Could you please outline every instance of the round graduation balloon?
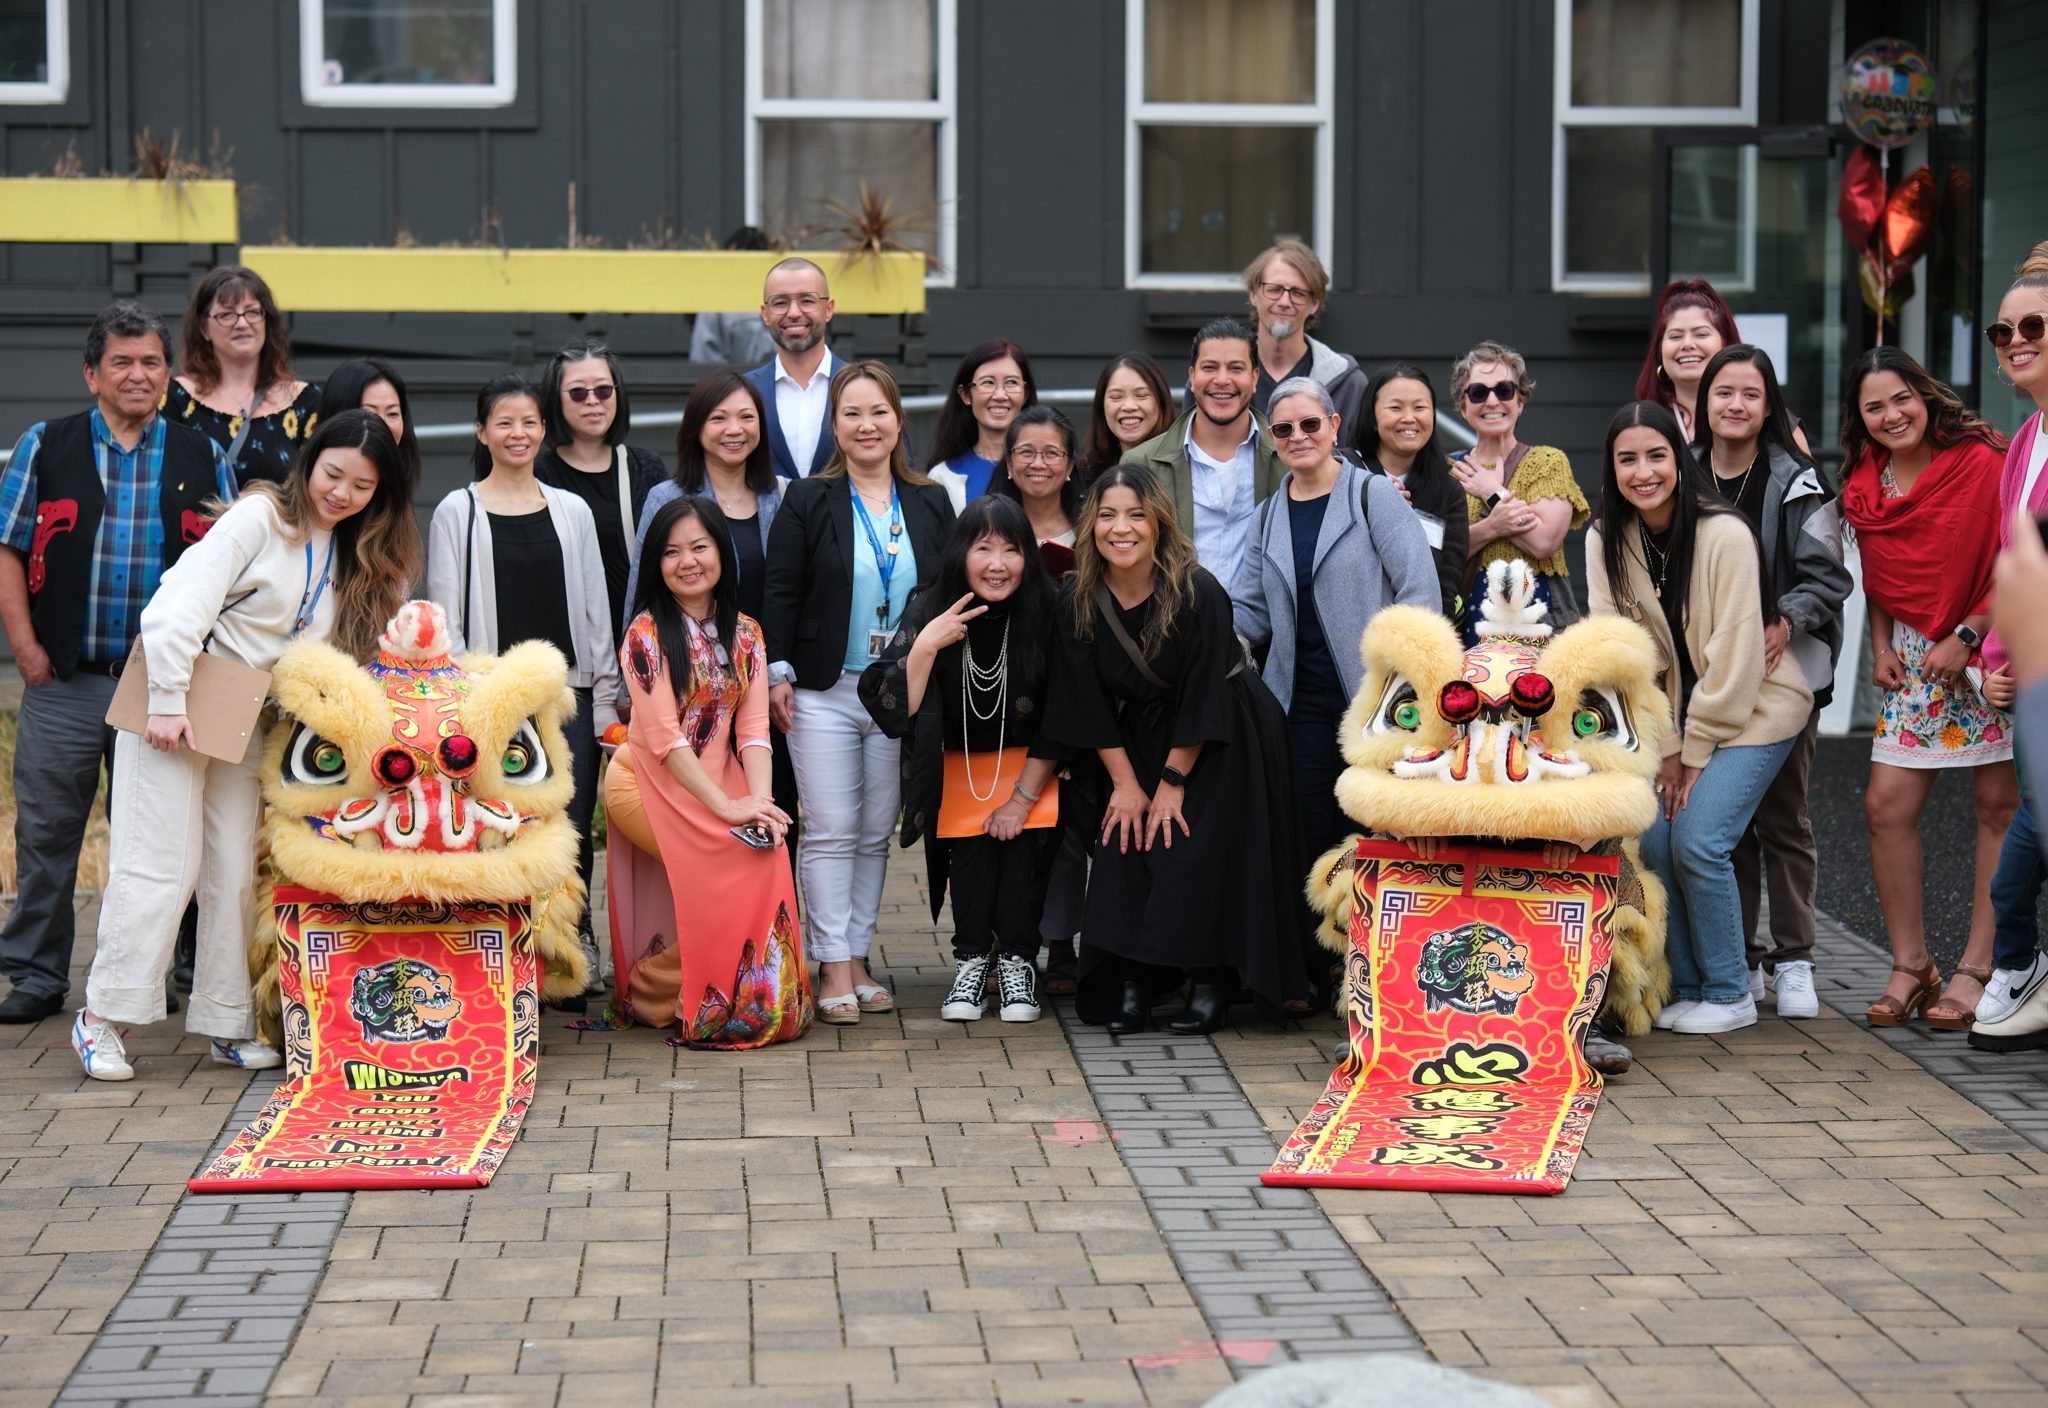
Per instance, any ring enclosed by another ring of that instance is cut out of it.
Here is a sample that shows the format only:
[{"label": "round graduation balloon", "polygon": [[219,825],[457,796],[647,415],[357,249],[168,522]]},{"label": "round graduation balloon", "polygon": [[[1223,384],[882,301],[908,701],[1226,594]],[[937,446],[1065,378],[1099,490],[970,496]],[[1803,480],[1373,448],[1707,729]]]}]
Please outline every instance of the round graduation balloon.
[{"label": "round graduation balloon", "polygon": [[1842,93],[1843,120],[1859,140],[1887,151],[1903,146],[1935,120],[1937,84],[1932,66],[1921,52],[1902,39],[1884,38],[1871,41],[1852,54],[1845,65]]}]

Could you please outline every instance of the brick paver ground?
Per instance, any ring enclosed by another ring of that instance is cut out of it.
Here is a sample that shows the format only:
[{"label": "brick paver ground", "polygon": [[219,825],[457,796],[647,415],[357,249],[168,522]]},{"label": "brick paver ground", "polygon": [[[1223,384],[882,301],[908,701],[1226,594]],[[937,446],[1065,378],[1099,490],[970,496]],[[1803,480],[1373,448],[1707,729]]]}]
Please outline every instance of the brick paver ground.
[{"label": "brick paver ground", "polygon": [[[1530,1385],[1555,1404],[2037,1405],[2048,1399],[2048,1152],[1863,1027],[1833,1015],[1710,1039],[1661,1036],[1641,1043],[1638,1070],[1611,1085],[1571,1192],[1554,1200],[1333,1192],[1272,1198],[1254,1187],[1263,1154],[1323,1087],[1337,1023],[1120,1044],[1062,1023],[953,1025],[935,1018],[951,964],[924,909],[913,860],[897,863],[877,959],[905,1010],[757,1054],[684,1053],[649,1032],[575,1034],[550,1018],[536,1106],[498,1181],[479,1192],[353,1194],[239,1233],[277,1249],[341,1219],[316,1285],[291,1261],[278,1295],[311,1293],[264,1401],[287,1404],[593,1403],[1197,1405],[1263,1362],[1415,1339],[1442,1361]],[[84,1082],[56,1019],[0,1037],[0,1408],[68,1401],[228,1400],[249,1393],[270,1339],[225,1320],[218,1382],[192,1379],[193,1351],[143,1356],[147,1315],[200,1317],[171,1288],[250,1267],[245,1245],[212,1265],[184,1182],[224,1134],[249,1077],[210,1063],[173,1022],[132,1042],[141,1075],[125,1087]],[[2039,1063],[1963,1070],[1950,1047],[1935,1051],[2018,1117],[2048,1103]]]}]

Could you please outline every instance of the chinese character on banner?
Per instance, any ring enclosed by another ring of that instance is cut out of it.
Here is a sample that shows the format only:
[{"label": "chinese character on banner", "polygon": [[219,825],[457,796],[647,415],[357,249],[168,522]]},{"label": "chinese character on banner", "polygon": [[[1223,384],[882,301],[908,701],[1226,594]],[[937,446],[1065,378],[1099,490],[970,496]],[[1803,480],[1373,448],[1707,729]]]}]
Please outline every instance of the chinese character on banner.
[{"label": "chinese character on banner", "polygon": [[1503,1166],[1502,1161],[1485,1157],[1483,1152],[1494,1146],[1486,1144],[1463,1145],[1411,1139],[1401,1144],[1380,1147],[1372,1152],[1371,1161],[1377,1164],[1393,1166],[1436,1166],[1483,1172],[1497,1170]]}]

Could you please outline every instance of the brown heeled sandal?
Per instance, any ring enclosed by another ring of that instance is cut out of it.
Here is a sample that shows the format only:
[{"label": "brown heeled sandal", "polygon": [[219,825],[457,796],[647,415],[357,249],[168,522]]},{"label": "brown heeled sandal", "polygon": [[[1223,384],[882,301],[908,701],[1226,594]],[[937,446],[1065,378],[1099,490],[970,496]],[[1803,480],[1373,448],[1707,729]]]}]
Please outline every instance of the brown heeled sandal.
[{"label": "brown heeled sandal", "polygon": [[[1928,1024],[1932,1029],[1946,1031],[1968,1031],[1974,1023],[1975,1017],[1974,1005],[1969,1011],[1964,1011],[1958,1006],[1950,1006],[1945,993],[1940,1004],[1950,1009],[1944,1012],[1930,1007],[1927,1013]],[[1969,977],[1979,982],[1981,989],[1993,975],[1989,965],[1973,965],[1958,963],[1953,974]]]},{"label": "brown heeled sandal", "polygon": [[1942,982],[1938,968],[1930,959],[1924,967],[1917,968],[1897,963],[1891,965],[1893,972],[1905,974],[1917,980],[1919,985],[1903,1002],[1887,994],[1866,1006],[1866,1018],[1871,1027],[1902,1027],[1914,1016],[1930,1007],[1940,997]]}]

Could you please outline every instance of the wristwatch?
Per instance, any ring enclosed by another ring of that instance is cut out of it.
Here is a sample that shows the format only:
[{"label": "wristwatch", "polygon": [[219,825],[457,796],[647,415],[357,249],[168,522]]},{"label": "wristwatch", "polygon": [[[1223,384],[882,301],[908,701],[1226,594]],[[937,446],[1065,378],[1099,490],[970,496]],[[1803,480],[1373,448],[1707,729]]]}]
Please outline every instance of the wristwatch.
[{"label": "wristwatch", "polygon": [[1982,634],[1966,624],[1959,624],[1954,630],[1953,634],[1960,639],[1974,652],[1980,648],[1984,639]]},{"label": "wristwatch", "polygon": [[1491,514],[1504,497],[1504,492],[1496,492],[1486,498],[1483,502],[1486,513]]},{"label": "wristwatch", "polygon": [[1164,783],[1180,788],[1185,789],[1188,781],[1187,776],[1177,768],[1168,765],[1162,767],[1160,773],[1160,780]]}]

